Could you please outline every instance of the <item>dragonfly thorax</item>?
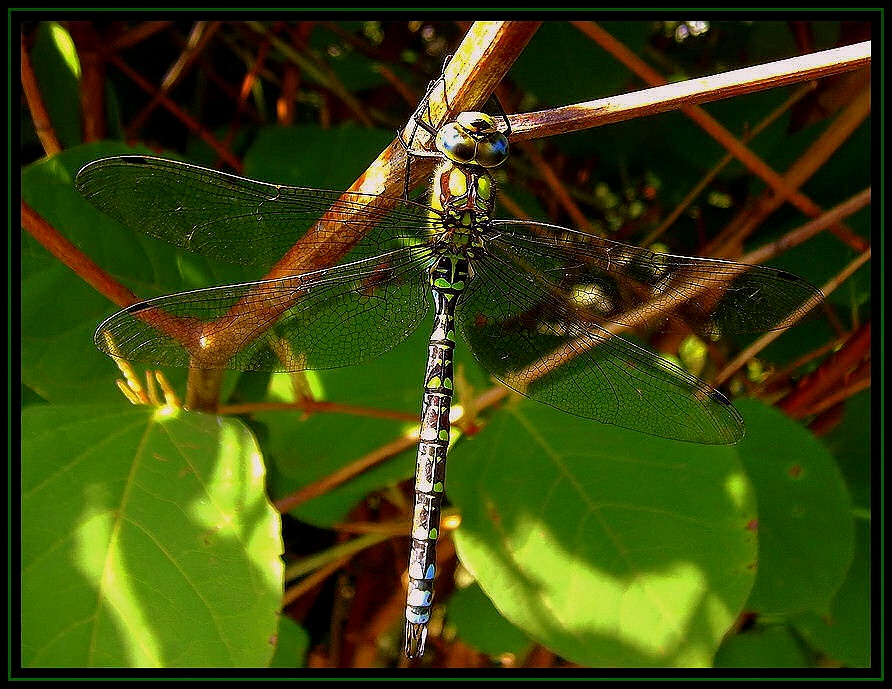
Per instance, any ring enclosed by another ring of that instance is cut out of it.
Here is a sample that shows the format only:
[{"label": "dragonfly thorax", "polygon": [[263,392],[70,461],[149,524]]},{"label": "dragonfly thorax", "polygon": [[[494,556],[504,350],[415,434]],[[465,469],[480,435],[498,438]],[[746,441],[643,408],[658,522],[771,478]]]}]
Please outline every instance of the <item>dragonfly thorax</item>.
[{"label": "dragonfly thorax", "polygon": [[439,166],[434,175],[431,197],[431,211],[432,229],[437,241],[446,247],[449,252],[471,257],[474,248],[482,246],[482,237],[486,232],[491,219],[495,200],[495,184],[489,173],[479,167],[458,165],[446,160]]}]

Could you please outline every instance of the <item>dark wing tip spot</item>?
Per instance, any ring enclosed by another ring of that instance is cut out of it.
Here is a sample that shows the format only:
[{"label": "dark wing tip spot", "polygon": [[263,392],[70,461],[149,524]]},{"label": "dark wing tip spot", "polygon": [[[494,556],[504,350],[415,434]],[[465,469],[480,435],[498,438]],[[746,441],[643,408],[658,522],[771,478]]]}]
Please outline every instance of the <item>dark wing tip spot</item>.
[{"label": "dark wing tip spot", "polygon": [[713,389],[709,395],[712,400],[717,403],[727,406],[732,406],[731,401],[721,392],[719,390]]},{"label": "dark wing tip spot", "polygon": [[142,301],[131,305],[125,308],[124,312],[132,314],[136,313],[152,308],[150,303],[146,301]]},{"label": "dark wing tip spot", "polygon": [[121,156],[122,160],[128,164],[135,165],[147,165],[151,162],[149,160],[146,156],[136,155],[130,155],[126,156]]},{"label": "dark wing tip spot", "polygon": [[777,275],[778,277],[789,282],[796,282],[800,280],[800,278],[794,274],[782,269],[777,269]]}]

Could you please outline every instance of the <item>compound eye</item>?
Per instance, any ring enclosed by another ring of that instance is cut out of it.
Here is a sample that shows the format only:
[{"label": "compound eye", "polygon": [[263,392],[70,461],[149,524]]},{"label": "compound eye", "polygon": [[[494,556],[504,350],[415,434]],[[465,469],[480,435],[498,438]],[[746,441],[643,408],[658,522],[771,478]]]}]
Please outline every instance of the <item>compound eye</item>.
[{"label": "compound eye", "polygon": [[508,141],[504,134],[500,132],[495,132],[479,143],[477,149],[475,162],[482,167],[487,168],[493,168],[502,164],[508,158],[509,146]]},{"label": "compound eye", "polygon": [[475,156],[476,144],[473,138],[458,123],[454,122],[442,127],[437,133],[435,145],[441,153],[454,162],[461,163],[469,163],[473,161]]}]

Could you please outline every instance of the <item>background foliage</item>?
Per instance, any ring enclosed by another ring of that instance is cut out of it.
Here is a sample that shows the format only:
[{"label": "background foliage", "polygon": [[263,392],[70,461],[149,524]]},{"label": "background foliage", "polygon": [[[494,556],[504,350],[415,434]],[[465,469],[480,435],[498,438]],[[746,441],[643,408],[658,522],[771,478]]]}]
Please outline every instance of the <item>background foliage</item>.
[{"label": "background foliage", "polygon": [[[25,232],[21,238],[22,514],[22,665],[29,667],[383,666],[398,663],[414,451],[406,450],[279,516],[270,505],[402,437],[416,426],[428,325],[378,361],[356,368],[307,373],[299,381],[324,408],[303,406],[289,376],[229,375],[224,403],[245,405],[232,417],[129,407],[114,386],[120,372],[92,346],[92,330],[115,308]],[[747,438],[735,448],[702,447],[624,432],[518,400],[482,413],[479,433],[459,437],[450,454],[449,499],[460,524],[453,534],[457,560],[444,541],[429,663],[446,666],[758,667],[870,666],[870,404],[867,390],[805,415],[814,433],[770,407],[837,342],[870,318],[870,268],[859,271],[829,297],[826,311],[783,335],[729,383],[747,423]],[[345,189],[391,139],[464,31],[448,22],[140,23],[135,21],[66,25],[45,21],[22,25],[24,40],[61,152],[45,157],[27,109],[22,105],[22,198],[58,231],[140,297],[262,277],[244,267],[219,264],[125,230],[84,203],[72,186],[78,168],[99,157],[146,150],[208,166],[221,166],[220,142],[248,176],[286,184]],[[641,241],[725,152],[683,114],[676,112],[536,142],[538,151],[596,230],[627,242]],[[671,79],[684,79],[862,40],[870,27],[861,22],[719,22],[708,27],[644,20],[603,23],[612,35]],[[499,92],[508,112],[543,109],[643,88],[615,58],[563,21],[542,25]],[[659,240],[676,253],[700,254],[703,246],[763,192],[763,184],[732,161]],[[779,172],[804,155],[847,103],[824,81],[749,145]],[[827,209],[871,184],[870,129],[865,121],[801,188]],[[575,225],[547,187],[536,159],[517,150],[501,180],[507,201],[532,216]],[[772,262],[820,285],[837,274],[856,252],[824,232]],[[796,86],[714,102],[706,110],[739,135],[787,100]],[[112,55],[99,102],[81,103],[77,78],[93,37]],[[748,240],[755,247],[772,241],[806,221],[797,210],[782,205]],[[684,363],[708,380],[745,340],[698,351]],[[465,402],[491,383],[467,353],[459,350]],[[84,141],[83,112],[108,115],[101,140]],[[870,239],[869,214],[865,209],[844,221],[857,235]],[[172,73],[169,88],[145,93],[133,72],[155,85]],[[185,371],[164,371],[182,397]]]}]

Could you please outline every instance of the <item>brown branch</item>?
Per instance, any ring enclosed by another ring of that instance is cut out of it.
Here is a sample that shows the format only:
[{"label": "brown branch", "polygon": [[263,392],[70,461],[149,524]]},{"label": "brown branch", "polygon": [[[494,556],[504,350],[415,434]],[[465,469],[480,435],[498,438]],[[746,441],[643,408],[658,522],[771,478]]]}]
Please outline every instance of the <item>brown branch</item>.
[{"label": "brown branch", "polygon": [[834,392],[848,377],[851,371],[870,355],[871,341],[871,323],[868,322],[851,335],[841,349],[823,363],[812,373],[802,379],[796,389],[784,398],[777,406],[794,418],[801,418],[804,414],[802,410],[808,408]]},{"label": "brown branch", "polygon": [[[140,301],[132,292],[107,273],[54,228],[22,199],[21,204],[21,226],[54,256],[100,293],[117,305],[124,308]],[[146,319],[148,323],[160,331],[172,337],[180,336],[180,331],[173,319],[162,314],[149,314]]]},{"label": "brown branch", "polygon": [[27,50],[25,35],[21,34],[21,81],[26,102],[34,124],[35,131],[46,154],[52,156],[62,151],[62,147],[55,133],[30,61],[30,57]]},{"label": "brown branch", "polygon": [[823,230],[835,226],[844,219],[870,204],[871,200],[871,189],[867,188],[800,227],[790,231],[780,238],[746,254],[742,259],[749,263],[762,263],[769,260],[794,247],[803,243]]},{"label": "brown branch", "polygon": [[106,64],[102,39],[91,22],[75,21],[68,24],[70,34],[76,46],[81,68],[81,74],[79,88],[83,135],[86,142],[97,141],[104,137],[107,130],[105,102],[105,90]]},{"label": "brown branch", "polygon": [[22,199],[21,204],[21,226],[54,256],[100,293],[117,305],[123,308],[139,301],[137,297],[107,273],[54,228]]},{"label": "brown branch", "polygon": [[[850,71],[870,65],[870,41],[844,47],[670,84],[644,90],[546,110],[508,116],[512,129],[512,140],[520,141],[557,135],[679,109],[683,106],[695,105],[779,87]],[[735,155],[758,166],[742,145],[733,145],[733,136],[725,143]],[[772,171],[763,169],[767,176],[777,176]]]},{"label": "brown branch", "polygon": [[868,361],[863,363],[857,372],[847,376],[840,386],[827,393],[826,397],[816,400],[811,406],[802,408],[797,413],[797,418],[802,418],[810,416],[824,414],[859,393],[871,387],[870,362]]}]

